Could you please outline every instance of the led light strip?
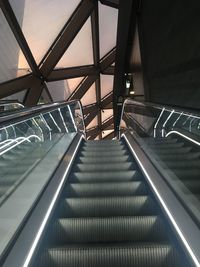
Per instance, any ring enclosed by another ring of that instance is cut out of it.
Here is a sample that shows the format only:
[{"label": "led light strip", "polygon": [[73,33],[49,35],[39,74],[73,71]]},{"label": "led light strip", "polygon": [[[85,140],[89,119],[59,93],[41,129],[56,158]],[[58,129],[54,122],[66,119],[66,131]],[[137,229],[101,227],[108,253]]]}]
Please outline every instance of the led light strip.
[{"label": "led light strip", "polygon": [[195,264],[196,267],[200,267],[200,264],[197,258],[191,248],[189,244],[183,234],[181,230],[177,224],[173,216],[162,198],[156,187],[152,181],[150,177],[147,172],[142,163],[133,149],[130,143],[124,134],[122,136],[126,141],[134,156],[137,160],[141,168],[149,182],[156,195],[164,209],[172,223],[182,241],[185,247],[192,259]]},{"label": "led light strip", "polygon": [[67,106],[72,120],[75,130],[77,133],[77,129],[75,121],[73,116],[72,113],[70,106]]},{"label": "led light strip", "polygon": [[163,108],[154,126],[154,139],[156,136],[156,129],[159,122],[163,113],[164,113],[165,109],[166,108]]},{"label": "led light strip", "polygon": [[171,131],[167,133],[166,136],[167,137],[172,134],[176,134],[179,135],[184,138],[190,141],[199,146],[200,146],[200,143],[197,141],[196,141],[193,139],[177,131]]},{"label": "led light strip", "polygon": [[35,238],[31,247],[24,263],[22,267],[28,267],[29,264],[36,248],[42,234],[46,225],[53,208],[61,190],[62,186],[65,181],[66,176],[70,168],[75,156],[81,142],[83,138],[83,136],[82,135],[78,143],[70,161],[67,168],[64,173],[59,185],[53,197],[48,209],[40,226]]}]

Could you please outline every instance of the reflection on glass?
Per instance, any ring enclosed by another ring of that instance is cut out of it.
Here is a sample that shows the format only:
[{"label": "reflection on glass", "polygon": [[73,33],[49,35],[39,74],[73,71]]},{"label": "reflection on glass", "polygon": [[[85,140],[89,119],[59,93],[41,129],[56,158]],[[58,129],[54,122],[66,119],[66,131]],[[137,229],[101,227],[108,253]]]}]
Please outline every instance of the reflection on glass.
[{"label": "reflection on glass", "polygon": [[131,100],[127,100],[124,105],[123,116],[121,122],[121,129],[127,128],[133,134],[149,157],[162,174],[168,183],[200,223],[200,141],[200,115],[191,112],[179,110],[167,107],[163,107],[156,105],[144,104]]},{"label": "reflection on glass", "polygon": [[[66,134],[79,131],[84,133],[84,126],[82,118],[82,115],[79,103],[75,102],[74,103],[57,108],[49,112],[45,112],[25,120],[0,127],[0,164],[1,168],[0,181],[0,205],[5,199],[5,195],[8,196],[8,191],[12,192],[15,188],[15,185],[21,182],[24,178],[24,174],[31,169],[36,162],[43,157],[48,150]],[[19,161],[24,161],[25,164],[19,165]],[[30,153],[32,156],[29,158]]]}]

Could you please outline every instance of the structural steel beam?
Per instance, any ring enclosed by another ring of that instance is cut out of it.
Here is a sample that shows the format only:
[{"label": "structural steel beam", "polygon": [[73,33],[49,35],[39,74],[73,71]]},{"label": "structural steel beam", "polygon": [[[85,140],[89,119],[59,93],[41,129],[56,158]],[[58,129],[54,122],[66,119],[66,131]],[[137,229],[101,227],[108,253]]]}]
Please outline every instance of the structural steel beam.
[{"label": "structural steel beam", "polygon": [[30,49],[25,38],[17,19],[8,0],[0,0],[0,6],[9,25],[20,47],[31,69],[34,74],[35,75],[39,77],[41,76],[41,74],[37,65]]},{"label": "structural steel beam", "polygon": [[75,12],[72,15],[70,19],[67,23],[62,32],[60,35],[60,37],[56,43],[43,62],[43,64],[41,67],[41,71],[44,76],[45,77],[49,77],[48,76],[54,68],[61,58],[74,39],[75,37],[86,21],[95,7],[95,0],[82,0]]},{"label": "structural steel beam", "polygon": [[29,89],[31,84],[35,79],[36,78],[31,75],[26,75],[28,76],[23,76],[23,77],[0,84],[0,98],[6,97],[13,94],[26,89]]},{"label": "structural steel beam", "polygon": [[84,77],[86,76],[98,74],[99,71],[97,70],[95,66],[91,65],[88,66],[76,67],[60,69],[53,70],[49,76],[48,75],[47,81],[53,81],[62,80],[79,77]]},{"label": "structural steel beam", "polygon": [[117,8],[118,10],[119,6],[119,0],[100,0],[101,3],[108,6],[115,8]]},{"label": "structural steel beam", "polygon": [[84,80],[77,88],[69,98],[69,100],[73,100],[78,99],[80,100],[83,96],[96,80],[99,77],[96,75],[91,75],[93,76],[89,76],[84,79]]},{"label": "structural steel beam", "polygon": [[110,93],[103,98],[101,102],[101,105],[102,109],[109,105],[111,102],[112,104],[113,98],[113,93],[112,92]]},{"label": "structural steel beam", "polygon": [[88,114],[86,118],[84,119],[85,121],[85,126],[87,127],[94,118],[98,115],[99,109],[93,113]]},{"label": "structural steel beam", "polygon": [[29,107],[37,105],[38,102],[43,90],[45,86],[44,83],[42,83],[40,79],[35,78],[35,80],[31,83],[31,87],[26,96],[24,102],[25,106],[29,106]]},{"label": "structural steel beam", "polygon": [[107,75],[114,75],[115,69],[115,67],[113,66],[109,66],[109,67],[102,71],[101,73]]},{"label": "structural steel beam", "polygon": [[93,105],[88,105],[83,107],[83,113],[86,115],[90,113],[97,112],[95,111],[99,110],[99,108],[97,104],[91,104]]},{"label": "structural steel beam", "polygon": [[115,62],[116,48],[113,48],[110,52],[103,57],[100,62],[100,66],[101,72],[102,72],[109,67]]}]

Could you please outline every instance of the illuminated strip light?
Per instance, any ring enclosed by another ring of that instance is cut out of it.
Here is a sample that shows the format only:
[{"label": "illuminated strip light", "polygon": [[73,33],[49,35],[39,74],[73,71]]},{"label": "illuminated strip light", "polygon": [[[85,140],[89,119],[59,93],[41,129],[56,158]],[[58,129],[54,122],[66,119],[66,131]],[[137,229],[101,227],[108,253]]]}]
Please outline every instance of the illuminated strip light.
[{"label": "illuminated strip light", "polygon": [[50,112],[48,113],[50,117],[56,126],[59,131],[60,133],[61,131],[61,129],[60,128],[54,119],[51,113]]},{"label": "illuminated strip light", "polygon": [[159,120],[160,122],[161,117],[165,110],[165,108],[163,108],[154,126],[154,139],[156,136],[156,130]]},{"label": "illuminated strip light", "polygon": [[[181,117],[183,115],[183,111],[175,121],[172,126],[172,128],[176,125],[178,121]],[[177,113],[176,111],[175,113]]]},{"label": "illuminated strip light", "polygon": [[[6,140],[6,141],[10,140],[8,141],[10,142],[0,147],[0,151],[1,150],[6,147],[12,144],[13,143],[19,143],[19,140],[24,140],[27,138],[23,137],[19,137],[15,139],[10,139]],[[26,140],[29,142],[30,142],[30,140]]]},{"label": "illuminated strip light", "polygon": [[172,134],[176,134],[179,135],[184,138],[190,141],[199,146],[200,146],[200,143],[193,139],[177,131],[171,131],[167,133],[166,137],[167,137]]},{"label": "illuminated strip light", "polygon": [[173,216],[162,198],[156,187],[152,181],[150,177],[147,172],[142,163],[133,149],[130,143],[124,134],[121,136],[124,137],[135,158],[136,158],[141,168],[152,187],[156,195],[164,209],[172,223],[182,241],[186,248],[193,261],[194,262],[196,267],[200,267],[200,264],[197,258],[191,248],[189,244],[183,234],[181,230],[177,224]]},{"label": "illuminated strip light", "polygon": [[74,152],[67,168],[64,173],[59,185],[53,197],[48,209],[40,226],[35,238],[31,247],[24,263],[22,267],[28,267],[29,264],[36,248],[41,236],[43,232],[50,215],[57,199],[63,185],[63,184],[65,181],[66,176],[70,168],[75,156],[80,144],[80,143],[84,137],[82,135],[81,137]]},{"label": "illuminated strip light", "polygon": [[192,124],[195,119],[194,117],[190,122],[189,129],[190,133],[192,130]]},{"label": "illuminated strip light", "polygon": [[35,119],[36,118],[32,118],[32,119],[37,126],[41,133],[42,137],[42,141],[44,141],[44,136],[42,128],[40,126]]},{"label": "illuminated strip light", "polygon": [[74,127],[77,133],[77,127],[75,123],[74,118],[72,114],[70,106],[68,106],[68,109],[73,123]]},{"label": "illuminated strip light", "polygon": [[166,129],[164,129],[167,123],[173,114],[174,112],[174,110],[172,110],[170,114],[167,118],[162,127],[162,137],[164,137],[164,130]]},{"label": "illuminated strip light", "polygon": [[[185,121],[184,123],[183,121],[183,125],[185,125],[187,122],[192,116],[190,115]],[[188,115],[183,114],[186,116]]]},{"label": "illuminated strip light", "polygon": [[21,144],[26,141],[29,141],[30,143],[29,139],[32,138],[36,138],[40,141],[41,141],[41,137],[40,139],[39,137],[35,135],[32,135],[27,138],[25,138],[21,141],[17,142],[18,143],[6,149],[2,152],[0,152],[0,156],[4,154],[12,149],[17,146]]},{"label": "illuminated strip light", "polygon": [[63,116],[61,112],[60,107],[58,110],[63,123],[65,129],[67,133],[69,132],[67,127],[66,126]]},{"label": "illuminated strip light", "polygon": [[40,116],[41,118],[44,122],[49,131],[50,140],[52,140],[52,132],[51,134],[52,129],[50,128],[43,115],[41,114]]}]

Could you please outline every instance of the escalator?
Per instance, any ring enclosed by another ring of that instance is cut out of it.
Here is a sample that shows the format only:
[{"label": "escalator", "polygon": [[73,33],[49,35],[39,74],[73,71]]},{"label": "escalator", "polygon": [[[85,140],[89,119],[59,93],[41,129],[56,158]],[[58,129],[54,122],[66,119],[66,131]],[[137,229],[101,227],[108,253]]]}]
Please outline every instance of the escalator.
[{"label": "escalator", "polygon": [[118,267],[162,267],[180,267],[192,266],[187,259],[183,250],[178,244],[178,240],[167,219],[150,189],[140,169],[125,143],[121,141],[84,141],[79,150],[61,194],[54,212],[41,240],[33,259],[31,263],[31,267],[68,267],[109,267],[113,266]]}]

